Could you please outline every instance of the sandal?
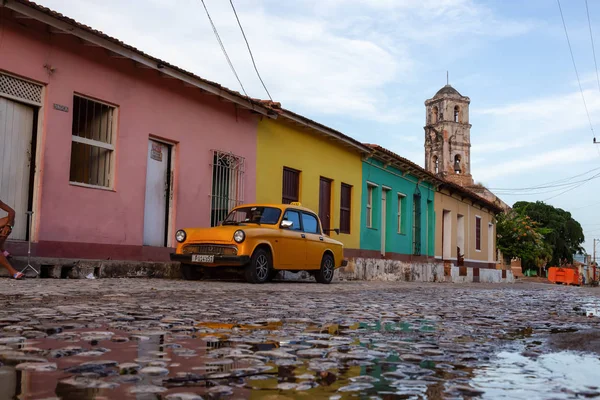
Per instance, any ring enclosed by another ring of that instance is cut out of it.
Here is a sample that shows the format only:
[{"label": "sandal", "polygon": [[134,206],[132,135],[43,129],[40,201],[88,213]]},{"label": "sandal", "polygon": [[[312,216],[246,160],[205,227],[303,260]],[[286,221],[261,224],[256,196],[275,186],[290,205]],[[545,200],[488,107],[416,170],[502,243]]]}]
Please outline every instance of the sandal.
[{"label": "sandal", "polygon": [[20,272],[18,272],[12,276],[16,280],[21,280],[24,276],[24,274]]}]

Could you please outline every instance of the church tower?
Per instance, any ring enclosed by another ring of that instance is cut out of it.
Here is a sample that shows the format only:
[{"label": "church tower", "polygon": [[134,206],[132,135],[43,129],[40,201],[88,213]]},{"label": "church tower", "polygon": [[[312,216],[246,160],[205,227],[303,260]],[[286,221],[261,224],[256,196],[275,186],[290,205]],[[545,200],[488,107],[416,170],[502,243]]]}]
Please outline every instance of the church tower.
[{"label": "church tower", "polygon": [[473,185],[473,181],[470,169],[470,136],[469,109],[470,99],[462,95],[448,83],[436,93],[434,97],[425,101],[426,110],[425,141],[425,169],[445,179],[465,187]]}]

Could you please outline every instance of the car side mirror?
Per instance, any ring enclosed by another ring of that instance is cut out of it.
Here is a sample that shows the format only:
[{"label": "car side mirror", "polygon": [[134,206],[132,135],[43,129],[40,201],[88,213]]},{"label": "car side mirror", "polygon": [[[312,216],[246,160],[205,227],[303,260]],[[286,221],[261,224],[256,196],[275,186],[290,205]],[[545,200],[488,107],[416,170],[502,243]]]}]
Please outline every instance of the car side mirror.
[{"label": "car side mirror", "polygon": [[292,227],[293,225],[293,221],[292,221],[285,220],[281,222],[281,228],[288,229]]}]

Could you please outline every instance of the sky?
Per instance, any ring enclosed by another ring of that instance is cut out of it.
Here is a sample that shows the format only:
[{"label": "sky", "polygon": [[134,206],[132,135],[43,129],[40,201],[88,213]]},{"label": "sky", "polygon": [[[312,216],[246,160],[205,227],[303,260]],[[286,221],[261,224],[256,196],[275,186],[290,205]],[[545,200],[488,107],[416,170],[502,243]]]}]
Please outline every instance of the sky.
[{"label": "sky", "polygon": [[[584,228],[586,250],[592,254],[592,238],[600,238],[600,177],[577,186],[556,186],[577,175],[576,182],[596,175],[600,170],[600,145],[593,145],[594,134],[600,143],[600,81],[596,73],[585,0],[562,0],[561,4],[580,79],[582,92],[573,66],[557,2],[552,0],[293,0],[233,0],[252,50],[257,66],[273,100],[281,102],[282,106],[340,131],[360,141],[379,144],[423,166],[425,102],[446,84],[446,71],[451,85],[471,100],[471,172],[476,182],[483,183],[510,205],[520,200],[544,202],[571,212]],[[164,60],[237,91],[242,91],[220,48],[200,0],[36,0],[42,4]],[[257,77],[229,0],[204,0],[216,28],[247,93],[252,97],[269,98]],[[594,44],[600,59],[600,2],[592,0],[588,2]],[[553,187],[535,190],[519,190],[548,183]]]}]

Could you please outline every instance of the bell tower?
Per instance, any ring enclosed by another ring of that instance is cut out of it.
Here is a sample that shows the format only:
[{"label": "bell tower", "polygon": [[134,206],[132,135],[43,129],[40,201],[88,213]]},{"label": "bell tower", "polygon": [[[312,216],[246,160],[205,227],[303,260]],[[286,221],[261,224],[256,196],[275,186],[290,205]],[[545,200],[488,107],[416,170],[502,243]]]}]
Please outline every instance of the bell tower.
[{"label": "bell tower", "polygon": [[447,180],[462,186],[472,186],[473,182],[470,169],[470,136],[469,109],[470,99],[462,95],[448,83],[436,93],[434,97],[425,101],[426,110],[425,141],[425,169]]}]

